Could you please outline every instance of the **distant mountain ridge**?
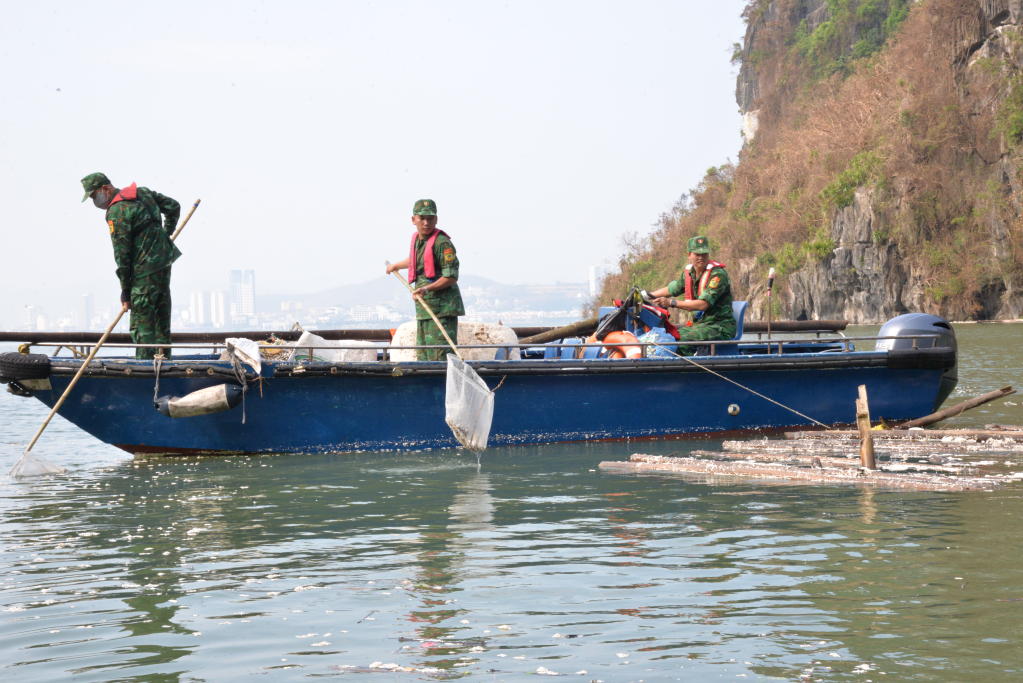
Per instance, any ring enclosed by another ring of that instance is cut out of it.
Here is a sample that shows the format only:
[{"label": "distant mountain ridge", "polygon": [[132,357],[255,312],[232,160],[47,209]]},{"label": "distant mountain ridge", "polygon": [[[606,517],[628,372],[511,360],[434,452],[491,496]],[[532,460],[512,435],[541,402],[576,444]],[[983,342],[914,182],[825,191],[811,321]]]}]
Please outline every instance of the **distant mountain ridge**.
[{"label": "distant mountain ridge", "polygon": [[[410,293],[392,276],[383,275],[363,283],[339,286],[308,294],[256,294],[256,306],[258,311],[279,311],[283,302],[299,302],[306,308],[342,307],[349,308],[359,305],[373,306],[379,304],[389,304],[400,310],[412,307]],[[480,288],[485,298],[508,302],[509,306],[515,301],[526,302],[540,310],[546,310],[553,305],[555,311],[559,302],[575,302],[576,309],[583,304],[588,293],[588,283],[556,283],[552,285],[508,285],[480,276],[466,274],[461,276],[458,283],[466,300],[476,299],[468,293],[470,288]],[[569,296],[577,292],[583,293],[585,297]]]}]

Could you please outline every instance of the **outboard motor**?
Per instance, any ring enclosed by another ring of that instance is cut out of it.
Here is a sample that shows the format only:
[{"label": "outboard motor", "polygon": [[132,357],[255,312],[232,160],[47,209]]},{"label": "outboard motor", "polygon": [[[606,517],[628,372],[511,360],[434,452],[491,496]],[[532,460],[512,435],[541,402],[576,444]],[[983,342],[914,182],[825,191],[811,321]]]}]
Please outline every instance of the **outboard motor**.
[{"label": "outboard motor", "polygon": [[[949,395],[953,392],[958,382],[958,350],[956,337],[951,325],[941,317],[922,313],[912,313],[893,318],[881,327],[878,336],[901,337],[911,337],[915,335],[939,335],[937,339],[917,339],[918,348],[933,348],[929,342],[934,341],[933,347],[943,347],[952,348],[956,355],[955,365],[943,372],[934,410],[938,409]],[[875,344],[875,352],[895,349],[910,349],[914,346],[912,338],[879,340]]]}]

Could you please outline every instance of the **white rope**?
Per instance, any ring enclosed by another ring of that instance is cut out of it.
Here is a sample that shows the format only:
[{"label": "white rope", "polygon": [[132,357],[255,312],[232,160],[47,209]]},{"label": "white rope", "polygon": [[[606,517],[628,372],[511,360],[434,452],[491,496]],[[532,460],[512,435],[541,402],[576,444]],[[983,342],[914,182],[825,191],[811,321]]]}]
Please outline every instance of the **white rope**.
[{"label": "white rope", "polygon": [[705,371],[737,386],[755,395],[818,425],[823,427],[827,430],[832,431],[831,427],[803,414],[798,411],[755,391],[706,367],[655,342],[646,342],[654,345],[676,356]]}]

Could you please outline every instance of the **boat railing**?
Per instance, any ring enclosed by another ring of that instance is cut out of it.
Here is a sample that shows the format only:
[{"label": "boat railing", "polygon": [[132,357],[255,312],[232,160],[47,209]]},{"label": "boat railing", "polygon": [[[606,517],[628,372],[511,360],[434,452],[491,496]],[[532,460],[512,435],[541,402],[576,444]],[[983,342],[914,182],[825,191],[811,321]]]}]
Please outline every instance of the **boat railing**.
[{"label": "boat railing", "polygon": [[[460,348],[503,350],[503,357],[493,360],[509,360],[511,349],[574,349],[628,347],[640,347],[642,358],[650,357],[651,351],[659,347],[671,347],[684,346],[709,347],[709,356],[717,356],[718,347],[756,344],[761,345],[766,344],[767,355],[783,355],[785,346],[827,345],[832,346],[840,344],[842,352],[849,353],[853,343],[863,341],[912,340],[912,348],[934,348],[941,335],[933,334],[920,335],[843,337],[837,339],[799,338],[756,340],[725,340],[655,343],[638,341],[614,344],[587,343],[533,344],[481,344],[461,345]],[[296,351],[294,361],[314,361],[314,350],[367,350],[371,348],[384,351],[380,360],[388,363],[391,350],[434,350],[451,348],[446,345],[423,345],[401,346],[391,345],[384,342],[375,342],[372,347],[348,345],[271,344],[261,345],[261,352],[280,352],[292,350]],[[211,349],[211,353],[215,354],[226,349],[226,344],[208,343],[137,344],[123,343],[104,344],[103,349],[135,349],[144,348],[194,350]],[[55,357],[64,348],[69,348],[76,357],[88,355],[94,344],[63,344],[56,342],[38,342],[21,345],[24,353],[31,347],[52,347],[57,349],[51,356]],[[921,345],[920,340],[930,340],[930,344]],[[270,363],[274,358],[263,358]]]}]

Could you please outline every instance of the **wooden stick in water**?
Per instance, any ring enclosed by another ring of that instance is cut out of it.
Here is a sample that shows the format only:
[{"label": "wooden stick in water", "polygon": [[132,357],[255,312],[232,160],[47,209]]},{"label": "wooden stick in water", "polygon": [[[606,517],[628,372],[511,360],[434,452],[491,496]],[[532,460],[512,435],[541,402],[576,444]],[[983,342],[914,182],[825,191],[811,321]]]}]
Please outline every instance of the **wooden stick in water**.
[{"label": "wooden stick in water", "polygon": [[1016,393],[1010,385],[1003,388],[980,395],[956,405],[926,416],[899,425],[896,429],[906,429],[914,427],[923,427],[943,420],[992,401]]},{"label": "wooden stick in water", "polygon": [[856,413],[857,425],[860,437],[860,445],[861,463],[863,467],[872,470],[876,469],[874,450],[874,444],[872,436],[868,401],[865,385],[859,385],[859,397],[856,401]]}]

